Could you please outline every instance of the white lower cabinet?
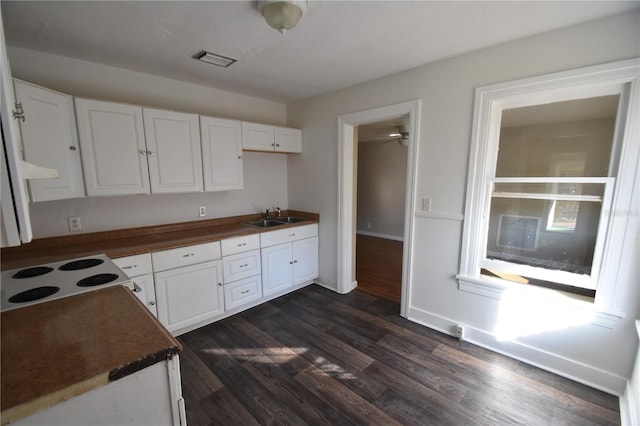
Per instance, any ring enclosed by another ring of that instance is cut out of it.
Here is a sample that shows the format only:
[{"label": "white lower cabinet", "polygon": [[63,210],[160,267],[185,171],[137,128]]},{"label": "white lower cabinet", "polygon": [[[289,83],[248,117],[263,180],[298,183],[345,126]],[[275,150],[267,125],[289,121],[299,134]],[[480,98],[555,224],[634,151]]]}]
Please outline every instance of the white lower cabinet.
[{"label": "white lower cabinet", "polygon": [[224,285],[224,289],[225,309],[228,311],[255,301],[262,298],[262,284],[261,275],[258,275],[247,278]]},{"label": "white lower cabinet", "polygon": [[113,261],[134,283],[134,295],[151,311],[153,315],[157,317],[156,297],[151,257],[149,252],[144,254],[136,255],[113,259]]},{"label": "white lower cabinet", "polygon": [[223,257],[225,309],[228,311],[259,300],[263,296],[261,273],[261,254],[259,248],[260,244],[259,235],[249,235],[225,240],[222,241],[221,245]]},{"label": "white lower cabinet", "polygon": [[277,293],[312,280],[318,277],[318,249],[317,224],[303,226],[262,233],[261,242],[263,286],[263,295],[266,296]]},{"label": "white lower cabinet", "polygon": [[289,243],[275,246],[262,249],[263,269],[263,295],[267,296],[284,290],[293,286],[292,265],[292,245]]},{"label": "white lower cabinet", "polygon": [[187,266],[160,272],[154,274],[157,300],[158,318],[169,331],[175,332],[198,323],[203,323],[224,313],[224,299],[222,265],[220,259],[199,264]]}]

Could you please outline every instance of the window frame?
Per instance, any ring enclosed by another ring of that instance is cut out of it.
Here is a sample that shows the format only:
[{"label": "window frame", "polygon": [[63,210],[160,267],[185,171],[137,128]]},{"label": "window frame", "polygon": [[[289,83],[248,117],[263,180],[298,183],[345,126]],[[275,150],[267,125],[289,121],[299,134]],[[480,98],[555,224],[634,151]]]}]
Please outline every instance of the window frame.
[{"label": "window frame", "polygon": [[[609,195],[611,199],[610,208],[603,207],[601,222],[605,221],[606,234],[601,240],[601,246],[596,254],[602,256],[594,285],[597,297],[589,307],[599,312],[614,313],[599,325],[612,326],[616,319],[625,315],[619,311],[624,301],[617,277],[621,270],[620,260],[628,225],[640,149],[639,115],[638,99],[640,95],[638,84],[640,75],[640,58],[622,61],[476,88],[466,201],[459,275],[457,277],[459,290],[497,299],[501,299],[506,290],[524,285],[498,278],[485,278],[479,273],[485,256],[492,186],[495,177],[502,110],[584,98],[619,94],[620,98],[614,134],[609,176],[616,178]],[[558,291],[537,287],[531,292],[543,298]]]}]

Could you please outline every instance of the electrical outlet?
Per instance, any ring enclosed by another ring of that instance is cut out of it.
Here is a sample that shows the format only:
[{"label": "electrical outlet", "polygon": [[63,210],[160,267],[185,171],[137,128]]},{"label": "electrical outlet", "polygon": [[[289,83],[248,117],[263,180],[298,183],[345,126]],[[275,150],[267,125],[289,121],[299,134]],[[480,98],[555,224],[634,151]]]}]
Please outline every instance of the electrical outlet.
[{"label": "electrical outlet", "polygon": [[455,337],[461,340],[464,338],[464,326],[460,324],[457,324],[455,328]]},{"label": "electrical outlet", "polygon": [[371,223],[369,222],[366,223],[367,229],[368,230],[372,229],[371,228]]},{"label": "electrical outlet", "polygon": [[80,231],[82,228],[81,221],[80,217],[68,217],[68,222],[69,230],[72,231]]},{"label": "electrical outlet", "polygon": [[429,212],[431,211],[432,198],[425,198],[423,199],[422,200],[422,211]]},{"label": "electrical outlet", "polygon": [[206,214],[206,207],[204,206],[200,206],[199,209],[199,215],[200,217],[204,217]]}]

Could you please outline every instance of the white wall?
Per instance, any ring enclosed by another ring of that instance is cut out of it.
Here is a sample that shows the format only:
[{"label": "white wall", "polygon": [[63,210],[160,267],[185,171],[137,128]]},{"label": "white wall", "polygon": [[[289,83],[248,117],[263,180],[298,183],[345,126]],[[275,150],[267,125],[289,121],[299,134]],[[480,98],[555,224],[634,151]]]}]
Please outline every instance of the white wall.
[{"label": "white wall", "polygon": [[[288,158],[290,208],[320,212],[320,281],[335,289],[337,278],[337,207],[338,187],[337,116],[414,99],[422,99],[421,131],[417,156],[417,178],[416,199],[431,198],[433,215],[415,215],[412,276],[409,305],[410,315],[432,327],[450,331],[451,324],[460,323],[489,335],[494,332],[500,311],[499,301],[459,291],[455,277],[459,267],[463,223],[455,218],[463,214],[467,175],[475,87],[640,56],[640,11],[628,13],[494,47],[442,61],[287,106],[289,124],[304,128],[303,156]],[[617,393],[622,393],[624,379],[630,374],[635,348],[633,319],[638,316],[639,286],[627,285],[628,293],[619,295],[627,315],[612,330],[588,325],[522,337],[517,345],[518,357]],[[640,238],[630,239],[625,250],[627,269],[621,278],[637,285]]]},{"label": "white wall", "polygon": [[404,215],[408,148],[400,145],[394,141],[390,143],[370,142],[358,144],[357,213],[357,231],[362,232],[376,234],[382,237],[389,236],[401,240],[404,235]]},{"label": "white wall", "polygon": [[[147,195],[112,197],[97,197],[34,203],[30,205],[33,232],[35,238],[69,234],[67,216],[80,216],[83,228],[82,232],[89,232],[197,220],[198,206],[207,206],[206,219],[259,212],[268,207],[278,206],[284,209],[288,207],[287,186],[287,155],[244,152],[244,190],[208,193],[164,195]],[[105,65],[14,47],[8,47],[9,60],[15,77],[72,95],[143,105],[213,116],[282,125],[286,124],[286,106],[280,103]]]}]

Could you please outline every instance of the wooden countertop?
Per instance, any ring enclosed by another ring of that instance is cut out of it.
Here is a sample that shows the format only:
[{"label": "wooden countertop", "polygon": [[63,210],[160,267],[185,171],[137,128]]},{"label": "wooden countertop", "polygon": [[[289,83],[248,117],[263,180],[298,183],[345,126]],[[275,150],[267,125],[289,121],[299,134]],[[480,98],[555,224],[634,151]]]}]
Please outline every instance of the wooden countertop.
[{"label": "wooden countertop", "polygon": [[125,286],[114,286],[90,292],[0,313],[1,331],[1,350],[0,405],[2,424],[11,422],[140,370],[170,357],[182,350],[181,346]]},{"label": "wooden countertop", "polygon": [[302,216],[310,219],[310,221],[282,225],[272,228],[261,229],[248,226],[246,222],[261,218],[264,214],[256,214],[182,223],[135,228],[38,239],[18,247],[2,248],[0,267],[3,271],[103,253],[112,258],[116,258],[225,239],[238,236],[253,234],[318,222],[319,215],[312,213],[289,210],[282,213],[286,216]]}]

